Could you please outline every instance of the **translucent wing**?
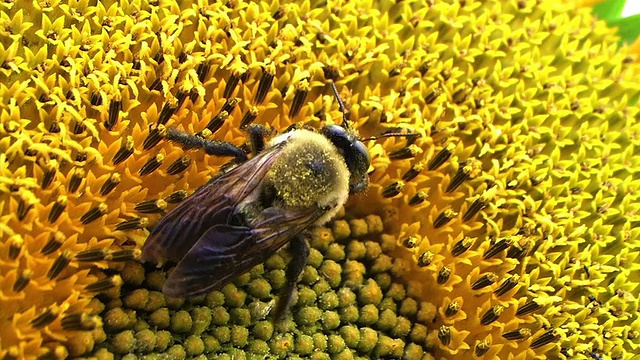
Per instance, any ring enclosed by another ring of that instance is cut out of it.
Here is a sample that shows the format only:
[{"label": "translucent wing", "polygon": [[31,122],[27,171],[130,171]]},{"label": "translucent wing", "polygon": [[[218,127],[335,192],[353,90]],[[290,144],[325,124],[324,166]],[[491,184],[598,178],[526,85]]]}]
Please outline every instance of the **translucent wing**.
[{"label": "translucent wing", "polygon": [[163,292],[170,296],[193,296],[205,293],[220,288],[236,277],[248,271],[256,265],[262,263],[290,240],[312,225],[325,213],[324,209],[314,207],[302,209],[298,208],[285,212],[271,208],[264,211],[273,211],[264,222],[252,228],[222,224],[215,225],[204,234],[188,252],[171,273],[164,285]]},{"label": "translucent wing", "polygon": [[210,229],[221,224],[226,224],[233,213],[238,203],[244,199],[258,184],[262,180],[281,150],[281,146],[276,146],[264,151],[241,165],[214,179],[200,188],[192,195],[179,204],[161,219],[152,231],[142,249],[142,260],[156,262],[167,260],[174,262],[180,261],[200,238]]}]

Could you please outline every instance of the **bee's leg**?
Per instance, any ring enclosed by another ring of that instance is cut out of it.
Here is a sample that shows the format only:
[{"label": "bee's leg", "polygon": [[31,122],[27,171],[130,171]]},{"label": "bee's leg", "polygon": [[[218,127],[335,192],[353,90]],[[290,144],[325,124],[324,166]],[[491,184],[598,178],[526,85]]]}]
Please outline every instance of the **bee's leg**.
[{"label": "bee's leg", "polygon": [[248,126],[247,126],[246,130],[248,134],[251,150],[251,152],[255,155],[263,151],[265,146],[265,142],[264,140],[269,131],[263,125],[253,124]]},{"label": "bee's leg", "polygon": [[199,148],[204,150],[207,154],[217,156],[233,156],[239,161],[244,161],[248,158],[246,155],[240,148],[229,142],[218,140],[211,140],[195,135],[189,134],[173,128],[168,128],[165,138],[180,144],[185,148],[189,149],[194,148]]},{"label": "bee's leg", "polygon": [[306,240],[302,235],[298,235],[289,243],[289,251],[292,255],[292,258],[286,270],[287,283],[282,291],[277,303],[274,315],[276,319],[281,319],[290,306],[298,280],[307,262],[309,254],[309,247]]}]

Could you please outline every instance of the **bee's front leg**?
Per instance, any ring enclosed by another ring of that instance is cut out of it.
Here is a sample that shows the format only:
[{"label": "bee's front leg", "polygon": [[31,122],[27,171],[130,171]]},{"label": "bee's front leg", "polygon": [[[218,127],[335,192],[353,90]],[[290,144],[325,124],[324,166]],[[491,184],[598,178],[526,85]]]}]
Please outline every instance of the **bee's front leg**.
[{"label": "bee's front leg", "polygon": [[292,258],[286,270],[287,282],[278,301],[274,314],[275,319],[281,319],[288,309],[290,307],[294,292],[299,278],[306,265],[310,251],[306,240],[303,235],[298,235],[289,243],[289,251],[292,255]]}]

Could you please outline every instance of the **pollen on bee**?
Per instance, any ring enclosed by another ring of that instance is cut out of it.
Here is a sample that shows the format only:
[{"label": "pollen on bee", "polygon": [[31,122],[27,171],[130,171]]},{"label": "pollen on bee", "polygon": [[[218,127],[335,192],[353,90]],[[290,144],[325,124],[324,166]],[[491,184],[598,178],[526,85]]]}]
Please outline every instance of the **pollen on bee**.
[{"label": "pollen on bee", "polygon": [[55,279],[66,267],[69,263],[71,259],[71,251],[65,250],[54,261],[51,266],[47,274],[47,279],[51,280]]},{"label": "pollen on bee", "polygon": [[152,199],[150,200],[143,201],[135,205],[134,210],[141,213],[147,214],[160,213],[165,210],[167,206],[167,202],[162,199]]},{"label": "pollen on bee", "polygon": [[449,143],[437,153],[429,163],[427,167],[428,171],[432,171],[438,168],[448,160],[451,156],[456,147],[456,145],[452,143]]},{"label": "pollen on bee", "polygon": [[167,129],[164,125],[160,124],[151,124],[149,133],[143,142],[143,150],[149,150],[158,144],[167,133]]},{"label": "pollen on bee", "polygon": [[484,313],[480,320],[480,324],[485,326],[490,324],[497,320],[504,310],[504,307],[500,305],[494,305]]},{"label": "pollen on bee", "polygon": [[156,154],[156,155],[152,157],[142,166],[138,172],[139,176],[144,176],[149,174],[153,172],[160,167],[160,165],[164,162],[164,158],[165,158],[163,154]]},{"label": "pollen on bee", "polygon": [[451,340],[451,332],[450,327],[446,326],[447,325],[442,325],[438,330],[437,334],[438,338],[444,346],[448,346],[450,344]]},{"label": "pollen on bee", "polygon": [[83,225],[86,225],[98,219],[106,214],[107,209],[107,205],[103,203],[101,203],[88,211],[83,215],[81,216],[80,220]]},{"label": "pollen on bee", "polygon": [[134,148],[134,142],[132,136],[127,136],[126,140],[119,149],[113,157],[112,162],[115,165],[117,165],[129,158],[133,154]]},{"label": "pollen on bee", "polygon": [[184,155],[177,159],[167,167],[167,174],[172,175],[176,175],[181,173],[187,169],[190,165],[191,163],[191,159],[188,155]]},{"label": "pollen on bee", "polygon": [[501,283],[495,291],[494,289],[494,294],[497,296],[501,296],[503,295],[512,289],[518,284],[519,280],[519,275],[515,274],[517,275],[512,275],[508,278],[502,281]]},{"label": "pollen on bee", "polygon": [[112,173],[102,186],[100,189],[100,193],[103,197],[107,195],[120,183],[121,179],[121,178],[120,174],[116,173]]}]

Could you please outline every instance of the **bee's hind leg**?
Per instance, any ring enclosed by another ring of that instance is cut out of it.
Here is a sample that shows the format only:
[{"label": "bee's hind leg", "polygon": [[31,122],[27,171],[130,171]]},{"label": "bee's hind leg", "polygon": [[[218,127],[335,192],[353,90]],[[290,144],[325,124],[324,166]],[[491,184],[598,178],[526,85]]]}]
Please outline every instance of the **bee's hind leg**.
[{"label": "bee's hind leg", "polygon": [[286,274],[287,282],[276,305],[274,313],[273,312],[275,319],[281,319],[287,311],[291,304],[298,280],[306,264],[310,251],[306,240],[302,235],[298,235],[289,243],[289,251],[292,256],[292,258],[286,270]]}]

